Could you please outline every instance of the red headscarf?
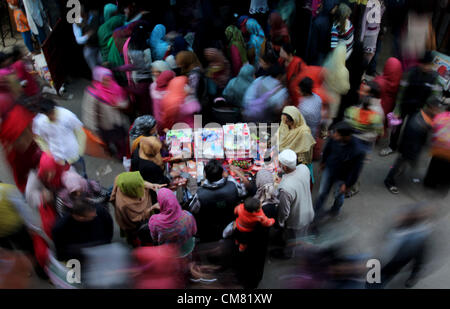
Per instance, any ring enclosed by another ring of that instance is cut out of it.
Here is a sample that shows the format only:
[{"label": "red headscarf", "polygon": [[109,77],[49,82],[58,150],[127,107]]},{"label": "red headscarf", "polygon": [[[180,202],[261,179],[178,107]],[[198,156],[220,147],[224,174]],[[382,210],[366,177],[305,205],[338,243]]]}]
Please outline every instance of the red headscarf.
[{"label": "red headscarf", "polygon": [[[45,185],[51,189],[58,189],[63,186],[62,181],[62,174],[69,169],[70,166],[68,164],[62,165],[58,164],[50,153],[43,153],[40,160],[38,173],[38,177]],[[48,180],[46,175],[50,172],[54,173],[52,179]]]},{"label": "red headscarf", "polygon": [[393,111],[399,87],[403,72],[401,62],[397,59],[391,56],[386,62],[384,68],[383,75],[375,77],[374,81],[379,84],[381,92],[381,104],[384,111],[385,115]]},{"label": "red headscarf", "polygon": [[168,70],[161,73],[156,80],[156,90],[161,91],[163,91],[167,89],[169,83],[176,75],[173,71],[169,70]]}]

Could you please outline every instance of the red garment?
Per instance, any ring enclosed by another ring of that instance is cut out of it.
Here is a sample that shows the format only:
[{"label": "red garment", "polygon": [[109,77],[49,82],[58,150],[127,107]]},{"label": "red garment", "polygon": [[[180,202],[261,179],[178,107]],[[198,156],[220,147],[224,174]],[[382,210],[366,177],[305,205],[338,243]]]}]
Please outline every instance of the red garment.
[{"label": "red garment", "polygon": [[160,245],[162,246],[148,247],[141,247],[134,250],[133,255],[138,264],[139,274],[135,280],[135,288],[140,289],[180,289],[185,287],[183,274],[185,267],[185,260],[177,257],[178,251],[176,247],[172,245]]},{"label": "red garment", "polygon": [[240,70],[243,65],[241,57],[239,50],[235,45],[231,45],[230,47],[230,51],[232,68],[232,72],[233,76],[237,76],[239,74]]},{"label": "red garment", "polygon": [[[42,224],[43,231],[51,240],[52,236],[52,230],[56,221],[57,214],[55,210],[50,204],[42,203],[39,208],[39,212]],[[41,267],[47,266],[49,257],[48,252],[48,245],[46,241],[40,236],[35,233],[32,237],[34,248],[36,258]]]},{"label": "red garment", "polygon": [[255,212],[249,212],[244,208],[244,204],[239,204],[235,209],[234,213],[238,216],[236,220],[236,228],[241,232],[252,232],[258,223],[264,226],[264,227],[268,227],[272,226],[276,221],[272,218],[268,218],[263,212],[262,208]]},{"label": "red garment", "polygon": [[[51,154],[47,153],[43,153],[40,160],[38,174],[38,178],[43,182],[45,186],[51,189],[56,190],[63,186],[62,181],[62,176],[63,172],[68,170],[71,166],[69,164],[61,165],[57,163]],[[49,181],[46,175],[50,172],[54,172],[53,176]]]},{"label": "red garment", "polygon": [[381,92],[381,104],[385,115],[386,115],[394,110],[395,106],[396,99],[402,77],[403,72],[401,63],[397,58],[392,57],[387,60],[383,71],[383,75],[377,76],[373,81],[379,84]]},{"label": "red garment", "polygon": [[277,38],[281,38],[281,42],[289,43],[290,41],[289,31],[287,26],[278,12],[272,12],[269,18],[270,32],[270,34],[272,42],[274,42],[276,37]]},{"label": "red garment", "polygon": [[24,61],[20,60],[12,64],[12,67],[16,73],[17,76],[20,81],[27,81],[27,85],[24,87],[24,91],[27,96],[33,96],[38,94],[40,90],[40,88],[38,84],[31,74],[30,74],[26,68]]},{"label": "red garment", "polygon": [[33,120],[34,115],[20,105],[14,105],[6,114],[2,115],[2,122],[0,128],[0,140],[5,150],[7,160],[12,170],[16,185],[21,192],[24,192],[30,170],[37,167],[42,153],[37,144],[33,141],[23,153],[17,151],[14,147],[14,143],[22,134],[25,130],[30,127]]},{"label": "red garment", "polygon": [[305,77],[310,77],[313,81],[313,87],[312,92],[316,94],[321,98],[323,103],[325,104],[329,101],[326,92],[322,86],[324,78],[323,73],[323,68],[319,66],[310,66],[303,62],[302,71],[298,74],[297,74],[289,84],[289,91],[291,95],[291,99],[294,105],[298,105],[298,103],[301,97],[300,93],[299,84]]}]

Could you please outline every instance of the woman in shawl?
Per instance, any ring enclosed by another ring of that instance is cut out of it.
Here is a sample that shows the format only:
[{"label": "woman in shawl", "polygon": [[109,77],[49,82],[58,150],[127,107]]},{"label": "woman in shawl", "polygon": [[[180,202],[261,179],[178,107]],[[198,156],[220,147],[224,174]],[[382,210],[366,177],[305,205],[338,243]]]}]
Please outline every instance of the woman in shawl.
[{"label": "woman in shawl", "polygon": [[243,105],[243,101],[245,93],[255,78],[255,68],[249,64],[245,64],[241,69],[238,76],[232,79],[224,90],[223,95],[227,102],[228,102],[234,106],[241,108]]},{"label": "woman in shawl", "polygon": [[157,60],[152,63],[151,68],[152,72],[152,76],[153,82],[155,82],[161,73],[165,71],[171,70],[170,65],[165,61],[161,60]]},{"label": "woman in shawl", "polygon": [[[385,115],[387,115],[394,110],[398,91],[402,77],[403,71],[401,62],[397,58],[391,57],[386,61],[382,75],[376,77],[374,80],[380,87],[381,105],[383,109]],[[386,121],[385,123],[385,129],[386,127]]]},{"label": "woman in shawl", "polygon": [[270,32],[271,41],[273,44],[274,48],[278,53],[280,49],[280,48],[283,43],[290,43],[290,38],[288,28],[284,22],[281,16],[278,12],[274,12],[272,13],[271,13],[269,18]]},{"label": "woman in shawl", "polygon": [[104,22],[99,28],[97,33],[99,41],[99,45],[102,57],[103,62],[108,62],[108,58],[111,48],[117,48],[114,43],[113,34],[115,29],[122,26],[125,22],[126,18],[124,15],[118,14],[118,9],[116,5],[112,4],[107,4],[104,8]]},{"label": "woman in shawl", "polygon": [[133,123],[129,131],[129,137],[131,148],[131,153],[133,153],[139,144],[140,139],[143,137],[154,136],[158,137],[158,129],[156,121],[154,117],[150,115],[145,115],[137,118]]},{"label": "woman in shawl", "polygon": [[259,200],[262,204],[262,208],[267,217],[272,218],[277,218],[277,209],[279,202],[277,196],[278,194],[274,184],[274,180],[273,173],[264,169],[259,171],[256,175],[256,183],[257,191],[254,197]]},{"label": "woman in shawl", "polygon": [[160,188],[160,186],[145,182],[139,172],[135,172],[125,172],[118,175],[115,180],[113,189],[110,200],[115,206],[115,217],[118,224],[123,233],[125,234],[129,243],[136,245],[137,231],[141,226],[145,224],[152,214],[156,206],[152,207],[153,203],[148,190],[156,190]]},{"label": "woman in shawl", "polygon": [[163,128],[162,123],[162,109],[163,111],[162,100],[165,95],[166,95],[168,86],[170,81],[175,78],[175,74],[172,70],[168,70],[161,73],[158,77],[155,82],[151,84],[150,89],[150,93],[152,101],[153,107],[153,113],[159,128]]},{"label": "woman in shawl", "polygon": [[200,97],[200,81],[203,75],[202,70],[202,66],[195,53],[190,51],[182,51],[177,54],[176,59],[176,63],[180,70],[181,75],[184,75],[188,77],[188,83],[191,89],[195,90],[194,95],[195,93],[199,99]]},{"label": "woman in shawl", "polygon": [[241,68],[244,64],[248,62],[247,57],[246,45],[242,33],[236,26],[232,25],[227,27],[225,31],[225,35],[228,41],[228,55],[231,60],[232,70],[232,75],[237,76]]},{"label": "woman in shawl", "polygon": [[152,51],[152,55],[154,60],[164,60],[168,51],[170,46],[169,43],[164,40],[164,38],[166,34],[166,29],[164,25],[160,24],[159,24],[154,27],[154,28],[148,41]]},{"label": "woman in shawl", "polygon": [[158,191],[158,202],[160,210],[160,214],[154,215],[150,218],[148,224],[154,245],[173,244],[179,245],[180,251],[186,250],[186,247],[193,247],[195,243],[193,237],[197,232],[197,226],[193,215],[188,212],[183,210],[178,202],[176,197],[173,192],[168,189],[163,188]]},{"label": "woman in shawl", "polygon": [[329,106],[328,119],[329,121],[335,118],[338,113],[341,100],[341,96],[347,94],[350,88],[349,72],[346,67],[346,47],[344,44],[340,44],[328,57],[325,63],[324,68],[325,68],[324,75],[325,73],[324,85],[329,97]]},{"label": "woman in shawl", "polygon": [[171,129],[175,123],[184,123],[193,129],[194,123],[194,114],[201,110],[200,104],[191,93],[193,92],[188,85],[188,79],[184,76],[180,76],[172,79],[169,83],[166,94],[162,100],[162,105],[164,108],[162,111],[162,128],[167,129],[165,128]]},{"label": "woman in shawl", "polygon": [[246,28],[250,35],[250,38],[248,44],[248,58],[251,64],[253,64],[256,68],[259,64],[259,58],[261,54],[261,49],[265,39],[264,31],[255,19],[248,19],[246,24]]},{"label": "woman in shawl", "polygon": [[278,139],[279,153],[286,149],[292,149],[297,155],[298,164],[302,164],[311,165],[312,161],[313,146],[315,145],[315,141],[311,133],[311,132],[299,110],[293,106],[286,106],[282,112],[282,121],[278,133]]},{"label": "woman in shawl", "polygon": [[207,48],[204,52],[205,58],[208,62],[208,66],[206,69],[206,76],[212,80],[216,84],[217,88],[217,93],[221,93],[229,80],[230,76],[230,65],[228,61],[225,57],[222,52],[215,48]]},{"label": "woman in shawl", "polygon": [[[131,162],[131,171],[139,171],[144,180],[156,184],[169,184],[170,180],[164,176],[164,165],[161,154],[162,144],[158,137],[151,136],[149,137],[141,137],[138,148],[133,152]],[[151,192],[152,201],[156,201],[156,194],[153,192]]]},{"label": "woman in shawl", "polygon": [[112,72],[108,69],[101,67],[96,67],[93,72],[93,81],[91,85],[87,87],[83,100],[83,122],[86,128],[95,133],[106,143],[111,154],[121,160],[127,153],[126,139],[127,133],[127,117],[121,112],[128,107],[128,100],[125,91],[118,85],[113,76]]}]

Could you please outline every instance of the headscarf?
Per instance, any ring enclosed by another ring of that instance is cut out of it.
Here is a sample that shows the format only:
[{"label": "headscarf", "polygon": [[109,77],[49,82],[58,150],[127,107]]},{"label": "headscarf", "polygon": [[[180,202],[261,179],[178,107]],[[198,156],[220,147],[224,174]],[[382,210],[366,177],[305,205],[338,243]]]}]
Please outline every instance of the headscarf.
[{"label": "headscarf", "polygon": [[164,57],[169,47],[169,43],[163,40],[166,34],[166,29],[164,25],[160,24],[159,24],[154,27],[154,28],[150,36],[150,39],[146,42],[151,46],[152,54],[153,59],[157,60],[161,60],[165,58]]},{"label": "headscarf", "polygon": [[259,60],[260,52],[263,43],[265,38],[264,32],[263,30],[256,20],[252,18],[249,18],[246,24],[247,31],[248,31],[250,35],[250,39],[248,43],[248,48],[253,48],[255,51],[255,64],[257,64]]},{"label": "headscarf", "polygon": [[381,104],[383,108],[385,116],[386,115],[394,110],[397,94],[401,80],[403,71],[401,62],[397,58],[391,57],[386,61],[383,72],[382,76],[378,76],[373,80],[380,86],[381,94]]},{"label": "headscarf", "polygon": [[232,25],[227,27],[225,31],[225,35],[229,42],[230,46],[233,45],[237,47],[238,48],[242,63],[246,63],[248,61],[247,59],[247,55],[246,46],[242,33],[236,26]]},{"label": "headscarf", "polygon": [[209,62],[207,70],[206,75],[214,81],[219,87],[223,89],[226,85],[229,79],[230,75],[230,64],[221,51],[215,48],[208,48],[204,50],[205,58]]},{"label": "headscarf", "polygon": [[[46,187],[56,190],[61,188],[63,184],[62,183],[62,176],[65,171],[69,169],[70,165],[62,165],[58,164],[52,155],[48,153],[43,153],[40,160],[38,173],[38,177]],[[46,176],[49,172],[53,172],[54,174],[52,178],[49,181]]]},{"label": "headscarf", "polygon": [[191,51],[182,51],[177,54],[176,58],[176,62],[179,67],[180,67],[182,76],[187,74],[195,68],[197,67],[201,67],[201,65],[195,53]]},{"label": "headscarf", "polygon": [[104,6],[103,14],[104,16],[104,22],[108,21],[118,10],[118,8],[115,4],[109,3]]},{"label": "headscarf", "polygon": [[345,44],[339,44],[335,49],[328,57],[324,65],[326,70],[325,75],[325,81],[328,87],[333,91],[339,94],[344,95],[350,90],[349,72],[346,66],[346,58],[347,52]]},{"label": "headscarf", "polygon": [[[87,91],[98,100],[106,104],[114,106],[123,101],[126,100],[126,93],[124,89],[115,81],[113,74],[109,69],[102,67],[98,66],[93,69],[93,80],[92,85],[87,87]],[[107,88],[102,82],[104,78],[109,76],[111,79]]]},{"label": "headscarf", "polygon": [[273,175],[270,171],[263,169],[258,172],[256,176],[256,183],[257,191],[255,195],[256,199],[260,200],[262,205],[269,204],[278,204],[279,202],[274,184],[274,180]]},{"label": "headscarf", "polygon": [[166,90],[170,81],[176,76],[175,72],[174,72],[170,70],[164,70],[159,76],[156,81],[156,90],[161,91],[162,91]]},{"label": "headscarf", "polygon": [[154,117],[150,115],[144,115],[137,118],[136,119],[133,124],[129,134],[131,139],[134,140],[138,138],[140,136],[148,136],[149,132],[155,127],[156,123],[156,121]]},{"label": "headscarf", "polygon": [[298,108],[293,106],[288,106],[283,109],[282,113],[290,116],[294,121],[294,128],[290,130],[286,123],[282,122],[279,129],[278,133],[279,151],[281,152],[286,149],[290,149],[294,151],[297,155],[305,153],[310,151],[312,146],[316,143],[312,136],[311,132]]},{"label": "headscarf", "polygon": [[232,79],[228,84],[226,88],[224,89],[223,94],[227,101],[235,105],[239,106],[243,106],[243,100],[245,93],[251,84],[254,80],[255,68],[249,64],[245,64],[241,69],[237,77]]},{"label": "headscarf", "polygon": [[180,107],[184,102],[187,95],[185,88],[188,82],[188,78],[184,76],[180,76],[174,78],[170,81],[168,86],[166,95],[162,98],[162,105],[164,109],[162,111],[162,122],[163,128],[171,128],[173,125]]},{"label": "headscarf", "polygon": [[141,175],[137,170],[136,172],[126,172],[122,173],[118,176],[116,180],[116,184],[122,193],[129,197],[136,198],[142,198],[144,195],[145,188],[144,184],[144,180]]},{"label": "headscarf", "polygon": [[157,233],[156,229],[169,229],[183,216],[183,212],[180,205],[177,200],[176,196],[170,189],[163,188],[158,191],[157,198],[160,208],[160,214],[154,215],[150,218],[149,223],[149,227],[152,234],[156,234]]},{"label": "headscarf", "polygon": [[166,61],[161,60],[157,60],[157,61],[152,62],[152,69],[156,70],[160,72],[162,72],[170,70],[170,66],[169,65]]},{"label": "headscarf", "polygon": [[87,180],[74,171],[69,170],[62,175],[62,183],[67,190],[69,194],[76,192],[87,192],[89,187],[88,184]]},{"label": "headscarf", "polygon": [[126,17],[123,15],[117,15],[112,17],[99,27],[97,34],[98,38],[99,46],[101,51],[102,59],[104,62],[108,61],[109,54],[112,48],[115,48],[118,52],[116,45],[115,45],[113,36],[114,30],[123,25],[125,21]]},{"label": "headscarf", "polygon": [[139,146],[140,144],[139,153],[139,157],[146,160],[154,162],[154,163],[162,168],[163,168],[163,162],[160,151],[161,151],[162,145],[162,144],[159,139],[153,136],[149,137],[143,137],[140,139]]},{"label": "headscarf", "polygon": [[271,13],[269,18],[270,32],[271,39],[273,40],[277,37],[288,37],[289,39],[289,33],[288,29],[281,16],[278,12],[274,12],[272,13]]},{"label": "headscarf", "polygon": [[182,35],[178,35],[174,40],[171,52],[171,55],[176,56],[179,52],[188,50],[189,46],[188,42],[185,39]]}]

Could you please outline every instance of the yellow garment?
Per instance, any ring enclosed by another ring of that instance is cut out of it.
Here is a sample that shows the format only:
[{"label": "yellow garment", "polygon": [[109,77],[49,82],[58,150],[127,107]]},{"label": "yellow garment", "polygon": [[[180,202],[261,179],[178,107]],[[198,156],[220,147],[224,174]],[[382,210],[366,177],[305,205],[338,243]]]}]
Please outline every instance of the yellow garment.
[{"label": "yellow garment", "polygon": [[131,151],[131,153],[133,153],[139,145],[141,140],[144,136],[142,135],[138,137],[132,142]]},{"label": "yellow garment", "polygon": [[312,155],[313,147],[316,143],[311,133],[311,131],[297,107],[293,106],[288,106],[283,109],[282,113],[290,116],[294,121],[294,128],[290,130],[286,123],[282,122],[278,131],[277,138],[278,136],[279,153],[286,149],[291,149],[296,153],[298,162],[308,164],[312,162]]},{"label": "yellow garment", "polygon": [[341,43],[335,49],[328,57],[324,65],[325,69],[325,83],[328,89],[340,95],[345,95],[350,89],[349,72],[346,66],[346,58],[347,52],[346,45]]},{"label": "yellow garment", "polygon": [[23,223],[23,222],[9,198],[9,195],[12,194],[15,188],[14,186],[6,184],[0,184],[0,237],[5,237],[10,235],[17,231]]}]

